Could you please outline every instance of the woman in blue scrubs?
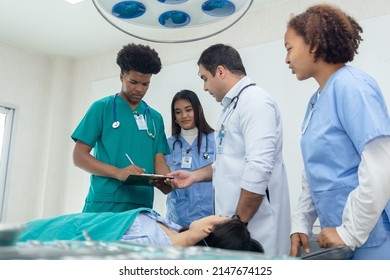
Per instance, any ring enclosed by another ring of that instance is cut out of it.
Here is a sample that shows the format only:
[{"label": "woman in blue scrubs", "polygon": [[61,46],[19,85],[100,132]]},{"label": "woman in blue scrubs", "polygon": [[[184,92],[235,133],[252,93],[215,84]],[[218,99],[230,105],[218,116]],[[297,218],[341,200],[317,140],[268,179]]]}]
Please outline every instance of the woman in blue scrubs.
[{"label": "woman in blue scrubs", "polygon": [[345,244],[354,250],[354,259],[390,259],[390,227],[389,223],[390,209],[390,173],[387,168],[390,164],[390,121],[385,101],[380,89],[375,80],[365,72],[345,64],[352,61],[362,39],[360,35],[363,31],[360,25],[351,17],[335,6],[323,4],[310,7],[306,11],[291,18],[288,23],[285,35],[285,46],[287,50],[286,62],[299,81],[314,78],[319,86],[310,99],[302,126],[301,148],[304,164],[302,191],[296,211],[292,217],[291,246],[290,255],[299,257],[301,246],[305,252],[309,252],[309,239],[313,224],[318,216],[322,230],[317,237],[318,245],[325,248]]},{"label": "woman in blue scrubs", "polygon": [[[193,91],[187,90],[182,90],[175,95],[171,103],[172,131],[172,136],[168,138],[168,144],[170,148],[170,154],[165,156],[167,163],[172,171],[179,170],[194,170],[203,167],[212,163],[214,159],[214,131],[206,121],[202,107],[198,97]],[[211,181],[196,183],[185,189],[176,189],[168,194],[166,203],[167,207],[167,219],[187,228],[192,222],[203,217],[213,214],[213,191]]]}]

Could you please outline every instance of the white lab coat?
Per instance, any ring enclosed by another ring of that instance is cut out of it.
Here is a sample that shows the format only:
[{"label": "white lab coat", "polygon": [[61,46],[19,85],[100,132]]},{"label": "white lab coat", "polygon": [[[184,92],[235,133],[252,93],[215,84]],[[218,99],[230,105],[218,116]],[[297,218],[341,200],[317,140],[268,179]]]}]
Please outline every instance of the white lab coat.
[{"label": "white lab coat", "polygon": [[[277,105],[267,92],[256,86],[251,86],[243,90],[238,100],[236,108],[232,110],[235,101],[231,102],[233,97],[237,95],[240,89],[253,82],[248,77],[244,77],[229,91],[222,101],[224,108],[218,123],[218,130],[223,123],[225,127],[225,133],[222,143],[222,153],[217,152],[216,159],[213,165],[213,184],[215,191],[215,211],[217,215],[231,215],[235,213],[240,194],[241,188],[248,191],[264,195],[267,187],[270,195],[270,201],[264,198],[260,208],[249,222],[248,227],[252,237],[260,242],[264,248],[267,255],[274,256],[283,256],[289,254],[290,242],[290,206],[288,184],[282,153],[283,138],[281,116]],[[217,132],[216,137],[217,148],[220,140]]]}]

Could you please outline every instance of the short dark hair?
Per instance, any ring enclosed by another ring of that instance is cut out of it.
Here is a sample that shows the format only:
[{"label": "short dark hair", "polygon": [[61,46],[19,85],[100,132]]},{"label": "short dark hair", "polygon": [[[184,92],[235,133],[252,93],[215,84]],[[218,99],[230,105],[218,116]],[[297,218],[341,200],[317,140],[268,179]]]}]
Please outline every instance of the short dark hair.
[{"label": "short dark hair", "polygon": [[162,67],[160,59],[157,52],[153,49],[146,45],[138,44],[131,43],[124,46],[118,53],[116,62],[119,66],[122,73],[127,73],[132,70],[145,74],[155,74],[159,73]]},{"label": "short dark hair", "polygon": [[354,55],[358,53],[357,50],[362,39],[360,35],[363,31],[362,27],[357,22],[357,21],[335,6],[327,4],[321,4],[312,6],[302,13],[292,17],[288,23],[288,27],[294,29],[296,33],[304,39],[305,43],[309,45],[311,51],[318,47],[314,55],[315,60],[321,58],[328,63],[345,63],[354,59]]},{"label": "short dark hair", "polygon": [[211,247],[231,250],[248,251],[255,252],[264,253],[264,250],[261,244],[257,241],[251,238],[250,233],[245,224],[241,220],[232,220],[216,225],[211,233],[203,240],[200,241],[195,245],[200,246],[207,246]]},{"label": "short dark hair", "polygon": [[175,112],[174,105],[176,101],[181,99],[186,100],[191,103],[194,113],[194,117],[195,125],[198,129],[198,139],[197,137],[198,143],[197,142],[198,150],[199,154],[202,142],[202,132],[207,134],[215,130],[207,123],[202,106],[198,97],[196,93],[188,89],[184,89],[175,94],[172,100],[171,105],[171,118],[172,136],[175,136],[177,140],[181,132],[181,128],[179,124],[175,122]]},{"label": "short dark hair", "polygon": [[231,72],[235,74],[242,75],[246,75],[246,71],[241,58],[237,50],[232,47],[228,45],[220,44],[215,44],[203,51],[197,63],[199,65],[201,65],[215,77],[217,67],[221,65],[222,66],[227,69]]}]

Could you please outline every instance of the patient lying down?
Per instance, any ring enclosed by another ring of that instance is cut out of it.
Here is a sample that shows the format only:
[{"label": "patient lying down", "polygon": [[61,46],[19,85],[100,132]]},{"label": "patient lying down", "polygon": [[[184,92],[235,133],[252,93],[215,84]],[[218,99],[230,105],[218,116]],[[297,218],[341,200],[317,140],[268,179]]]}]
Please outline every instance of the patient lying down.
[{"label": "patient lying down", "polygon": [[119,213],[81,213],[58,216],[58,217],[37,220],[27,223],[27,228],[23,233],[20,239],[21,242],[32,240],[44,241],[67,240],[85,240],[85,231],[94,240],[111,242],[120,240],[126,242],[163,247],[175,246],[176,247],[199,246],[205,246],[232,250],[249,251],[265,253],[260,243],[250,237],[250,234],[246,227],[241,221],[219,216],[210,216],[194,221],[188,228],[184,228],[162,217],[154,210],[147,208],[142,208]]}]

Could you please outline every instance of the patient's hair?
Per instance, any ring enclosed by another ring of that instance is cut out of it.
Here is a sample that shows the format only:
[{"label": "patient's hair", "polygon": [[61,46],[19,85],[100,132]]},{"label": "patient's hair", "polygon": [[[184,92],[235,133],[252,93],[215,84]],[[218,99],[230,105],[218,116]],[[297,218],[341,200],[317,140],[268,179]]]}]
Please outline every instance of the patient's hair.
[{"label": "patient's hair", "polygon": [[197,243],[196,246],[205,246],[224,249],[257,252],[264,253],[264,250],[261,244],[257,241],[251,238],[250,232],[248,230],[246,226],[242,221],[238,220],[230,220],[226,222],[216,225],[210,235],[205,238]]}]

